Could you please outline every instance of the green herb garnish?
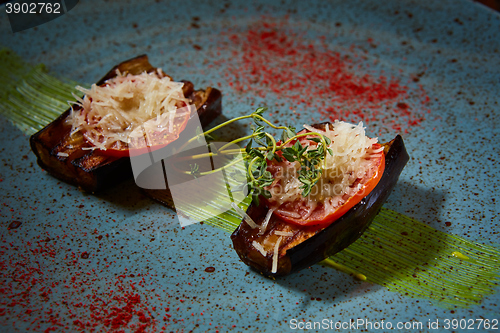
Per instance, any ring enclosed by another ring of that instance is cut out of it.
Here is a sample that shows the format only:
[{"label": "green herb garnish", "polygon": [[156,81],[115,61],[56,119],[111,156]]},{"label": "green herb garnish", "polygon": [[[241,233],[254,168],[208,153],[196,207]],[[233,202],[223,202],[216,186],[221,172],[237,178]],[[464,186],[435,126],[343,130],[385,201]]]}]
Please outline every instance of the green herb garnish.
[{"label": "green herb garnish", "polygon": [[[265,188],[274,182],[273,175],[267,170],[269,161],[283,162],[283,158],[290,162],[299,162],[298,178],[302,185],[302,196],[306,197],[310,193],[312,188],[320,179],[327,154],[333,154],[328,145],[332,142],[329,138],[317,132],[310,132],[297,134],[295,128],[291,126],[276,126],[266,119],[263,115],[267,108],[261,107],[249,115],[237,117],[227,121],[203,133],[199,132],[196,137],[189,140],[186,144],[203,137],[207,138],[213,132],[236,121],[251,118],[254,122],[251,126],[252,134],[234,140],[221,147],[215,152],[190,156],[190,160],[205,157],[211,157],[221,154],[242,154],[247,166],[247,175],[248,180],[245,186],[249,186],[255,203],[259,204],[259,195],[270,199],[271,193]],[[266,131],[266,126],[281,131],[281,141],[277,141],[272,134]],[[303,146],[300,141],[301,136],[317,144],[315,148],[308,150],[308,146]],[[239,149],[227,149],[232,145],[249,139],[245,148]],[[190,173],[199,177],[214,171],[200,172],[193,166]],[[241,160],[231,162],[231,164],[241,161]]]}]

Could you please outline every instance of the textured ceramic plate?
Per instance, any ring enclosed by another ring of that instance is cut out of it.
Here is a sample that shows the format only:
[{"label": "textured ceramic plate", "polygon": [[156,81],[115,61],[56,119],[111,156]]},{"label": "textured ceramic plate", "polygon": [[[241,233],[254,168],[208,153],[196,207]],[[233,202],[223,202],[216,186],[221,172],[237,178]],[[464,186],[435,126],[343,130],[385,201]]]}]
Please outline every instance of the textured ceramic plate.
[{"label": "textured ceramic plate", "polygon": [[[223,90],[223,114],[228,118],[245,114],[264,104],[270,108],[269,118],[297,126],[337,118],[353,122],[364,121],[368,133],[386,142],[399,132],[404,136],[411,159],[385,207],[415,218],[439,230],[484,244],[499,243],[499,151],[500,15],[469,1],[344,1],[312,2],[266,1],[258,2],[122,1],[81,1],[68,13],[46,24],[13,34],[3,8],[0,16],[0,41],[31,64],[44,63],[53,75],[91,84],[119,62],[146,53],[152,63],[177,79],[187,78],[200,87],[211,85]],[[228,234],[207,225],[193,225],[181,230],[174,212],[146,199],[131,181],[98,195],[89,195],[54,179],[38,168],[25,136],[2,118],[0,134],[1,159],[0,172],[2,270],[14,272],[9,283],[2,281],[3,307],[0,311],[1,331],[108,331],[112,329],[156,331],[288,331],[298,327],[298,322],[323,324],[315,330],[362,319],[376,325],[367,331],[388,331],[388,324],[407,323],[407,331],[429,331],[428,324],[439,319],[439,331],[452,331],[444,326],[445,319],[500,318],[499,293],[486,297],[481,304],[470,308],[443,309],[424,299],[409,298],[374,284],[358,281],[345,274],[317,265],[280,280],[269,280],[245,267],[232,249]],[[232,127],[230,135],[245,133],[247,126]],[[343,325],[339,331],[354,331],[368,328]],[[16,229],[7,230],[14,220],[23,223]]]}]

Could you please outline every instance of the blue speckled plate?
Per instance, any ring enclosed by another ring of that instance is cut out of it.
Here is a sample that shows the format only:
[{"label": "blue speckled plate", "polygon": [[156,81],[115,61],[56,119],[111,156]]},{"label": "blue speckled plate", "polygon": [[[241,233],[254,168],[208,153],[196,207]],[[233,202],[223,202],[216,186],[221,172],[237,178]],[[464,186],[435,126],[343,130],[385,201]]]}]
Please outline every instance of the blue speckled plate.
[{"label": "blue speckled plate", "polygon": [[[499,243],[499,149],[500,15],[470,1],[334,1],[322,2],[264,1],[258,2],[134,1],[81,1],[71,12],[42,26],[13,34],[3,7],[0,22],[0,44],[11,48],[29,63],[44,63],[54,75],[92,84],[117,63],[146,52],[151,63],[176,78],[187,78],[200,87],[214,85],[224,92],[223,111],[226,118],[244,114],[263,104],[271,106],[271,119],[300,125],[329,118],[317,103],[311,107],[273,93],[262,96],[232,85],[243,44],[235,44],[230,35],[240,36],[265,22],[276,24],[302,44],[321,45],[322,49],[351,57],[353,74],[394,77],[410,92],[404,99],[418,120],[414,127],[389,108],[378,107],[377,120],[365,119],[369,132],[384,141],[402,131],[411,159],[385,207],[409,215],[437,229],[481,243]],[[290,331],[301,323],[321,322],[318,332],[334,323],[360,319],[380,324],[406,322],[416,326],[407,332],[428,331],[427,323],[449,319],[500,318],[499,293],[485,298],[481,305],[466,309],[446,310],[423,300],[409,298],[373,284],[357,281],[342,273],[317,265],[276,282],[253,272],[239,261],[227,234],[210,226],[194,225],[180,229],[175,213],[145,198],[131,181],[98,195],[90,195],[49,176],[37,166],[26,137],[2,118],[0,132],[0,198],[2,272],[9,272],[1,282],[3,306],[0,310],[0,329],[4,332],[47,331],[69,332],[114,329],[156,331]],[[8,228],[14,220],[23,223],[16,229]],[[339,331],[357,331],[345,325]],[[346,115],[347,120],[359,120],[355,115]],[[439,331],[450,331],[441,325]]]}]

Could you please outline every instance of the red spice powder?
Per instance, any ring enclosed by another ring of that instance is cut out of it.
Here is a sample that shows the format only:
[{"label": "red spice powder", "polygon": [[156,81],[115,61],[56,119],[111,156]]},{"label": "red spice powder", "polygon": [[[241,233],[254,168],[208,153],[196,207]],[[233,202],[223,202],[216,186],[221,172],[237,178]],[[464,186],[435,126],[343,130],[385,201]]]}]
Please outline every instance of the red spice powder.
[{"label": "red spice powder", "polygon": [[[270,97],[281,102],[286,101],[293,105],[292,109],[316,110],[320,113],[322,120],[334,121],[336,119],[357,122],[362,121],[373,126],[407,132],[411,127],[420,125],[428,111],[425,106],[429,99],[424,90],[411,79],[407,78],[408,84],[403,83],[402,79],[392,76],[385,76],[383,72],[374,70],[377,60],[370,61],[366,52],[355,46],[343,51],[332,51],[326,37],[321,37],[312,42],[291,29],[286,21],[269,23],[259,22],[243,32],[227,32],[228,43],[220,47],[220,55],[228,54],[227,49],[232,49],[230,56],[214,63],[213,66],[220,67],[229,86],[239,93],[263,98]],[[373,40],[369,39],[366,45],[373,45]]]},{"label": "red spice powder", "polygon": [[22,327],[29,331],[46,333],[54,331],[62,332],[156,332],[158,324],[144,290],[151,296],[157,295],[145,283],[146,272],[139,283],[141,291],[137,289],[129,274],[113,276],[93,268],[91,260],[81,260],[83,253],[75,253],[63,245],[58,246],[58,240],[65,238],[57,236],[53,238],[48,234],[29,240],[20,240],[8,242],[3,234],[0,239],[0,321],[18,329]]}]

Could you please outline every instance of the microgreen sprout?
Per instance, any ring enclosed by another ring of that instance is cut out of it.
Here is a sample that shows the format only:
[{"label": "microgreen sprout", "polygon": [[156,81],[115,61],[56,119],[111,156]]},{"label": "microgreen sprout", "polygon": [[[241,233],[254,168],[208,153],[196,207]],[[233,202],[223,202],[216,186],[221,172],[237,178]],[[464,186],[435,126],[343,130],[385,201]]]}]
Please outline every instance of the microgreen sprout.
[{"label": "microgreen sprout", "polygon": [[[273,124],[262,115],[268,108],[259,108],[249,115],[237,117],[227,121],[203,133],[199,132],[196,137],[189,141],[198,140],[203,136],[208,139],[211,133],[233,122],[250,118],[254,121],[251,126],[252,134],[234,140],[219,148],[217,152],[212,152],[198,156],[191,156],[192,159],[219,154],[242,154],[247,166],[247,182],[245,186],[249,186],[252,192],[252,197],[255,203],[259,204],[259,196],[270,199],[271,193],[265,188],[273,184],[274,178],[268,170],[268,163],[273,160],[279,163],[285,160],[299,163],[298,178],[302,184],[301,189],[304,197],[310,194],[312,188],[320,179],[324,166],[326,156],[333,153],[327,146],[332,142],[329,138],[317,132],[297,133],[293,126],[277,126]],[[273,135],[266,131],[266,126],[282,131],[280,140],[276,141]],[[195,163],[190,172],[195,178],[211,172],[199,172]],[[233,144],[248,140],[245,148],[239,149],[229,148]],[[316,144],[312,150],[307,144],[303,146],[299,138],[303,138]]]}]

